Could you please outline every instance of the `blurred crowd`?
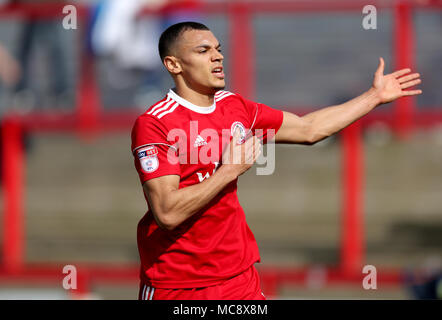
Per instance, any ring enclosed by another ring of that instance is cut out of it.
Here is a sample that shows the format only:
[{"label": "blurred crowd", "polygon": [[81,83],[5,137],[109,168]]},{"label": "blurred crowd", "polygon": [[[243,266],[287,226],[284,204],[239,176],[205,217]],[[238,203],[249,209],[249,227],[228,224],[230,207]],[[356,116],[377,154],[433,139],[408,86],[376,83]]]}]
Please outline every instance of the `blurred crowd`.
[{"label": "blurred crowd", "polygon": [[[95,74],[103,108],[138,107],[142,109],[161,98],[170,83],[167,75],[163,70],[157,52],[157,44],[161,31],[171,24],[185,20],[197,20],[206,22],[200,10],[200,4],[215,0],[78,0],[74,1],[50,0],[0,0],[0,114],[10,109],[24,111],[45,109],[72,110],[76,104],[76,89],[82,75],[81,66],[84,51],[94,59]],[[266,18],[253,20],[257,31],[256,45],[257,59],[265,62],[260,64],[257,77],[258,99],[273,106],[291,104],[295,95],[297,105],[322,105],[330,102],[330,95],[354,95],[366,80],[360,73],[376,54],[388,54],[390,28],[388,19],[378,19],[387,25],[374,33],[366,32],[363,37],[367,39],[360,48],[352,42],[361,38],[355,27],[346,45],[329,42],[331,33],[323,32],[324,25],[332,22],[328,29],[336,34],[342,34],[341,22],[334,20],[334,14],[326,19],[322,14],[320,23],[317,17],[310,22],[303,16],[292,25],[287,17],[270,19]],[[65,30],[62,25],[63,15],[60,10],[58,15],[42,17],[22,8],[27,5],[36,6],[64,5],[71,4],[88,7],[88,20],[78,19],[79,30]],[[335,81],[319,93],[312,94],[309,88],[314,88],[331,66],[330,60],[336,64],[349,59],[356,59],[353,64],[343,63],[342,67],[349,68],[336,75]],[[436,85],[438,73],[428,73],[423,95],[419,98],[423,105],[439,105],[441,94]],[[420,40],[433,45],[435,36],[426,30],[438,29],[441,21],[439,17],[425,17],[415,21],[416,27],[422,27]],[[420,48],[419,60],[420,66],[440,64],[441,59],[437,48],[431,50],[428,45]],[[285,69],[285,65],[294,59],[302,62],[294,65],[289,77],[276,68]],[[297,37],[296,40],[278,44],[274,40],[279,37]],[[284,46],[288,52],[284,55],[270,49],[277,45]],[[6,8],[13,8],[22,14],[8,16],[9,12]],[[414,0],[420,3],[436,3],[442,0]],[[283,83],[287,86],[275,90],[275,83]],[[350,89],[344,80],[354,84],[355,89]],[[267,81],[276,77],[282,81]],[[312,36],[318,37],[314,45]],[[278,61],[271,60],[279,55]],[[209,26],[216,24],[211,20]]]},{"label": "blurred crowd", "polygon": [[[74,36],[62,27],[63,15],[42,18],[32,10],[25,9],[27,5],[37,6],[58,5],[62,8],[67,2],[59,0],[0,0],[0,10],[10,9],[6,12],[19,12],[20,16],[19,30],[12,45],[7,45],[0,40],[0,105],[2,115],[7,109],[22,112],[46,108],[64,110],[71,110],[75,103],[75,82],[79,80],[80,57],[74,55],[67,38],[82,39],[81,48],[96,59],[96,68],[101,67],[104,71],[98,86],[114,90],[122,90],[135,87],[136,91],[129,94],[141,106],[149,103],[149,96],[156,96],[161,89],[161,63],[157,51],[157,43],[162,29],[176,22],[199,18],[198,8],[199,0],[186,1],[172,0],[91,0],[75,1],[74,5],[88,5],[88,18],[86,24],[79,22],[82,37]],[[121,104],[131,104],[127,100]]]},{"label": "blurred crowd", "polygon": [[403,281],[413,299],[442,299],[442,262],[438,256],[425,259],[422,264],[418,266],[414,266],[410,267],[405,271]]}]

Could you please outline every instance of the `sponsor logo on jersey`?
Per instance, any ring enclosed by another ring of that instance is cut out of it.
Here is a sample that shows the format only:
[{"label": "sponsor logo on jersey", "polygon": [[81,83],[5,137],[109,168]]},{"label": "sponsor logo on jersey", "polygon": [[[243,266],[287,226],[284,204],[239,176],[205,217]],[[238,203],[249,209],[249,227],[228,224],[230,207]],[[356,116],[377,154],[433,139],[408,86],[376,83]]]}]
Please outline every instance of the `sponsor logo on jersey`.
[{"label": "sponsor logo on jersey", "polygon": [[[203,174],[202,172],[198,172],[196,173],[199,180],[199,182],[202,182],[206,179],[210,178],[211,176],[210,172],[206,172],[203,176]],[[214,167],[212,172],[212,176],[215,173],[220,164],[219,162],[214,162]]]},{"label": "sponsor logo on jersey", "polygon": [[232,122],[231,131],[231,135],[233,136],[235,131],[238,130],[239,130],[240,136],[240,140],[236,143],[240,144],[244,143],[246,136],[246,131],[245,127],[241,122],[237,121],[236,120],[233,124]]},{"label": "sponsor logo on jersey", "polygon": [[140,149],[137,153],[140,163],[142,169],[147,173],[151,173],[157,170],[159,166],[159,163],[157,155],[158,154],[158,150],[156,146],[147,146],[147,147]]}]

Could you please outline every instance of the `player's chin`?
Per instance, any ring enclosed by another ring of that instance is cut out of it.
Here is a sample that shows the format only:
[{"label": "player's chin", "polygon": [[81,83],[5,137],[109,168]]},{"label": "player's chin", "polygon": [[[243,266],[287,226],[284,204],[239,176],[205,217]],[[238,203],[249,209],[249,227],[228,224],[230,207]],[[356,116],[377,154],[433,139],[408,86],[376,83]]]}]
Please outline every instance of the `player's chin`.
[{"label": "player's chin", "polygon": [[221,90],[225,88],[225,83],[224,79],[218,79],[218,80],[213,82],[212,87],[217,90]]}]

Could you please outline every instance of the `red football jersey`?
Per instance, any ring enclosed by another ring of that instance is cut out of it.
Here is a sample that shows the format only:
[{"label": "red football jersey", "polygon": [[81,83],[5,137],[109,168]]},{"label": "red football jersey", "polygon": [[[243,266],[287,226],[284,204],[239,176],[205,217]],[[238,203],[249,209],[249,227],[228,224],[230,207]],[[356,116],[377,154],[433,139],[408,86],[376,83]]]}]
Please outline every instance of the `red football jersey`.
[{"label": "red football jersey", "polygon": [[[239,129],[243,140],[249,132],[257,133],[265,143],[280,128],[283,118],[282,111],[273,109],[265,105],[249,101],[236,94],[226,91],[218,91],[215,96],[214,103],[211,107],[199,107],[180,97],[171,89],[167,96],[138,117],[132,131],[132,150],[134,157],[134,162],[142,184],[150,179],[166,175],[180,175],[179,189],[199,183],[208,178],[215,172],[221,161],[223,148],[229,143],[234,130]],[[225,187],[209,204],[171,231],[159,228],[151,211],[147,212],[138,224],[137,239],[141,263],[141,281],[156,288],[189,288],[204,287],[216,284],[241,273],[255,263],[261,261],[256,241],[246,222],[245,214],[239,203],[237,195],[237,179]]]}]

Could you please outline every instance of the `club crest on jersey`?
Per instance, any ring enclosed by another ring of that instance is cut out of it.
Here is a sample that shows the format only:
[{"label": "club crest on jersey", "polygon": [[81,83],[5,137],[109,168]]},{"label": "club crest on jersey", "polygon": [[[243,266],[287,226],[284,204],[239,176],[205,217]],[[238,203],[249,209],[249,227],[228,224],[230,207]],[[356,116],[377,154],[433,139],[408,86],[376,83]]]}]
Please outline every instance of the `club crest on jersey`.
[{"label": "club crest on jersey", "polygon": [[141,167],[146,173],[151,173],[158,169],[159,164],[158,157],[158,150],[156,146],[148,146],[146,147],[141,149],[137,151],[137,155],[139,159]]},{"label": "club crest on jersey", "polygon": [[238,142],[238,144],[240,144],[244,143],[246,136],[246,131],[245,127],[241,122],[237,121],[236,121],[232,124],[231,129],[231,135],[233,136],[235,131],[238,130],[239,130],[240,135],[240,139]]}]

